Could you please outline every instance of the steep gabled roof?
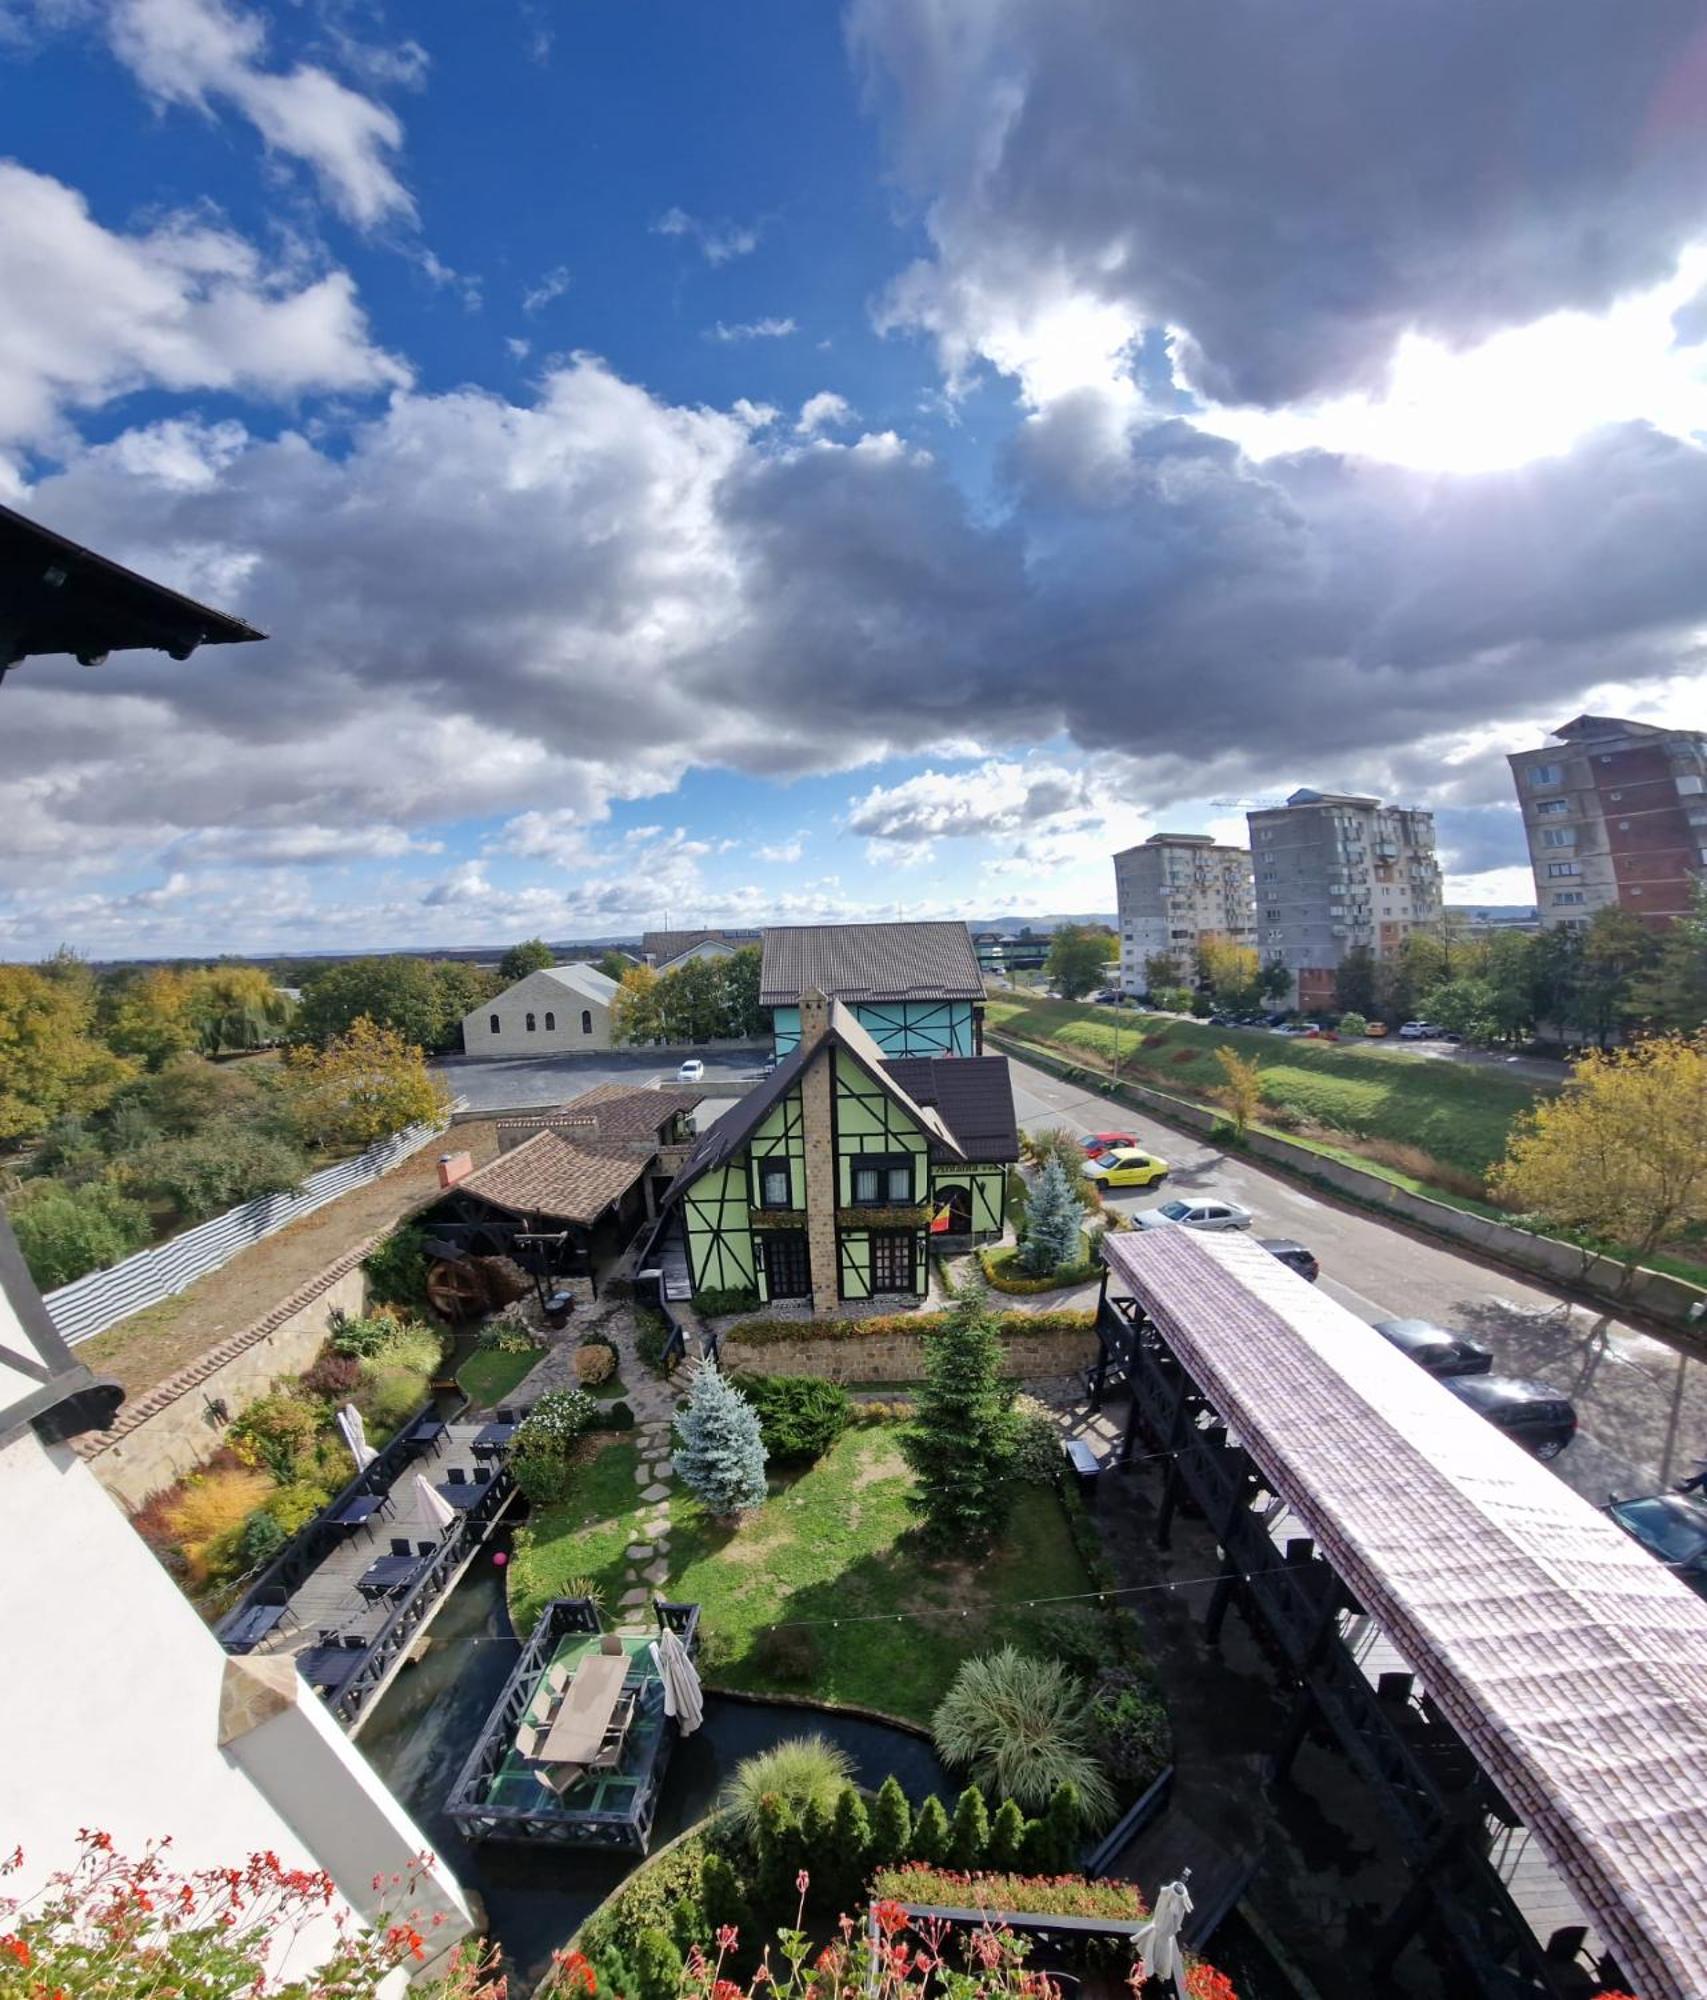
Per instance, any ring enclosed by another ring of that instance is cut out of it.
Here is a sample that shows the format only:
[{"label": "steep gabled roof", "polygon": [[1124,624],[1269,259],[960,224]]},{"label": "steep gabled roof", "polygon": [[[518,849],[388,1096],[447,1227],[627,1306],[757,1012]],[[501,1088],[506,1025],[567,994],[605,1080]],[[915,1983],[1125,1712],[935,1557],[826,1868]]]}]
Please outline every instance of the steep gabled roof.
[{"label": "steep gabled roof", "polygon": [[584,962],[574,962],[540,969],[545,975],[584,997],[608,1006],[619,989],[619,982],[610,978],[595,966]]},{"label": "steep gabled roof", "polygon": [[910,1057],[890,1059],[886,1067],[914,1100],[937,1113],[967,1159],[985,1162],[1010,1162],[1019,1158],[1018,1130],[1007,1058],[989,1054],[981,1057]]},{"label": "steep gabled roof", "polygon": [[702,944],[714,943],[726,946],[732,951],[761,943],[761,932],[757,930],[699,929],[675,931],[667,930],[645,932],[641,941],[642,954],[656,965],[663,965]]},{"label": "steep gabled roof", "polygon": [[624,1143],[653,1138],[675,1113],[693,1111],[704,1099],[704,1092],[629,1085],[614,1081],[594,1087],[563,1104],[496,1120],[500,1145],[518,1133],[553,1132],[575,1143],[596,1148],[602,1143]]},{"label": "steep gabled roof", "polygon": [[968,929],[963,922],[902,922],[882,924],[773,927],[764,931],[760,1002],[767,1007],[793,1005],[812,987],[849,1002],[982,999],[985,990]]}]

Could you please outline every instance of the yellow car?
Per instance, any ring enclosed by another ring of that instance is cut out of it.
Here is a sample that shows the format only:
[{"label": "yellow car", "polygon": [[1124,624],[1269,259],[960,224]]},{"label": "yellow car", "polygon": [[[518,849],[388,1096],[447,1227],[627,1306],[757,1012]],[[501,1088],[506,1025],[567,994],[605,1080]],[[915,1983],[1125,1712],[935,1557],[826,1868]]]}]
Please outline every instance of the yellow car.
[{"label": "yellow car", "polygon": [[1385,1038],[1389,1032],[1387,1023],[1376,1020],[1367,1022],[1364,1032],[1366,1037],[1373,1039]]},{"label": "yellow car", "polygon": [[1121,1147],[1085,1161],[1082,1171],[1085,1176],[1105,1187],[1152,1187],[1165,1179],[1169,1171],[1166,1161],[1135,1147]]}]

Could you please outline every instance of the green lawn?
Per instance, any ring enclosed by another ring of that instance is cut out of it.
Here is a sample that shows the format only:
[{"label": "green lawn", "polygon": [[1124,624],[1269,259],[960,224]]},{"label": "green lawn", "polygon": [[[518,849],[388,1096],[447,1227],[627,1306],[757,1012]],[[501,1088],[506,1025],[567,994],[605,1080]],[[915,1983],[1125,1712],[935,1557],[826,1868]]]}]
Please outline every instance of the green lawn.
[{"label": "green lawn", "polygon": [[[669,1595],[701,1604],[704,1671],[713,1685],[848,1702],[925,1722],[961,1660],[1012,1636],[1014,1607],[1023,1600],[1085,1590],[1089,1582],[1053,1492],[1022,1486],[1008,1536],[991,1556],[972,1562],[930,1560],[920,1551],[905,1499],[911,1483],[892,1425],[851,1429],[816,1466],[787,1480],[775,1479],[766,1505],[736,1532],[710,1520],[678,1486],[674,1497]],[[623,1549],[637,1527],[632,1445],[609,1446],[588,1468],[574,1497],[539,1516],[511,1567],[511,1606],[518,1630],[528,1630],[540,1604],[572,1576],[595,1575],[614,1607]],[[798,1628],[780,1639],[765,1630],[779,1624]]]},{"label": "green lawn", "polygon": [[1188,1097],[1202,1095],[1222,1081],[1213,1051],[1226,1044],[1259,1064],[1269,1101],[1313,1122],[1362,1138],[1391,1140],[1417,1146],[1449,1165],[1481,1175],[1502,1155],[1512,1118],[1532,1104],[1544,1086],[1494,1070],[1412,1055],[1400,1049],[1301,1042],[1254,1031],[1214,1028],[1127,1010],[1118,1015],[1092,1005],[999,997],[987,1002],[987,1019],[993,1028],[1070,1053],[1109,1060],[1118,1044],[1123,1074]]},{"label": "green lawn", "polygon": [[490,1349],[477,1351],[458,1369],[457,1380],[476,1408],[491,1408],[509,1394],[542,1359],[539,1351],[512,1352]]}]

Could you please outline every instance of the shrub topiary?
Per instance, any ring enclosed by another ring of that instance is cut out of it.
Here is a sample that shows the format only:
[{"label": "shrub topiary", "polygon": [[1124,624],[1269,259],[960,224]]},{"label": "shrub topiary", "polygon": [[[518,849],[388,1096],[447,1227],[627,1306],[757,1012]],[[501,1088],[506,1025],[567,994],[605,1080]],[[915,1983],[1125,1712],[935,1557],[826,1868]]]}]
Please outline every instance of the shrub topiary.
[{"label": "shrub topiary", "polygon": [[967,1786],[959,1797],[952,1824],[948,1858],[956,1869],[970,1872],[981,1868],[984,1864],[989,1838],[988,1810],[982,1793],[976,1786]]},{"label": "shrub topiary", "polygon": [[871,1827],[865,1802],[853,1784],[845,1786],[837,1802],[833,1818],[827,1887],[842,1908],[851,1908],[862,1899],[870,1868]]},{"label": "shrub topiary", "polygon": [[807,1375],[753,1375],[736,1377],[737,1385],[756,1411],[767,1455],[772,1464],[801,1464],[815,1462],[836,1442],[850,1422],[851,1398],[843,1385]]},{"label": "shrub topiary", "polygon": [[617,1372],[618,1356],[614,1345],[601,1337],[581,1341],[575,1351],[574,1364],[577,1379],[583,1387],[594,1387],[610,1379]]},{"label": "shrub topiary", "polygon": [[947,1861],[951,1838],[951,1827],[941,1799],[932,1793],[925,1801],[914,1818],[910,1849],[913,1860],[934,1865]]},{"label": "shrub topiary", "polygon": [[1061,1439],[1053,1418],[1045,1405],[1032,1396],[1022,1395],[1016,1398],[1013,1408],[1015,1423],[1013,1468],[1016,1477],[1029,1482],[1052,1485],[1057,1482],[1062,1461]]},{"label": "shrub topiary", "polygon": [[597,1431],[618,1432],[633,1429],[636,1421],[632,1407],[625,1401],[619,1400],[609,1404],[595,1404],[593,1417],[590,1422],[590,1428]]},{"label": "shrub topiary", "polygon": [[895,1776],[891,1774],[885,1778],[876,1795],[871,1812],[871,1857],[874,1865],[893,1865],[904,1861],[909,1854],[912,1835],[912,1815],[910,1805]]},{"label": "shrub topiary", "polygon": [[993,1870],[1009,1871],[1018,1867],[1025,1847],[1028,1822],[1018,1803],[1011,1798],[1004,1801],[992,1820],[986,1852],[987,1866]]},{"label": "shrub topiary", "polygon": [[694,1293],[694,1306],[702,1315],[710,1317],[755,1311],[760,1302],[756,1288],[705,1288]]},{"label": "shrub topiary", "polygon": [[649,1928],[640,1932],[634,1944],[633,1961],[639,2000],[675,2000],[681,1988],[684,1966],[683,1958],[672,1938],[662,1929]]}]

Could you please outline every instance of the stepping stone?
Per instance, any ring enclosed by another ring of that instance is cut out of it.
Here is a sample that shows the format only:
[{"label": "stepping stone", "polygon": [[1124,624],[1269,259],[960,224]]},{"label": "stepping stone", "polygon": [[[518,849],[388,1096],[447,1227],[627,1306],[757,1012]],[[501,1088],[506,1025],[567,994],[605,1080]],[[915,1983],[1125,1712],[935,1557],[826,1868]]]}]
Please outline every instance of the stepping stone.
[{"label": "stepping stone", "polygon": [[640,1562],[651,1558],[656,1551],[650,1543],[637,1543],[625,1549],[625,1559],[630,1562]]},{"label": "stepping stone", "polygon": [[669,1497],[668,1487],[660,1483],[655,1483],[644,1490],[641,1495],[642,1500],[648,1502],[666,1501]]},{"label": "stepping stone", "polygon": [[650,1584],[661,1587],[668,1579],[669,1567],[667,1562],[657,1561],[645,1569],[642,1573]]},{"label": "stepping stone", "polygon": [[642,1605],[648,1602],[651,1593],[646,1589],[637,1587],[624,1593],[619,1600],[619,1607],[630,1608]]}]

